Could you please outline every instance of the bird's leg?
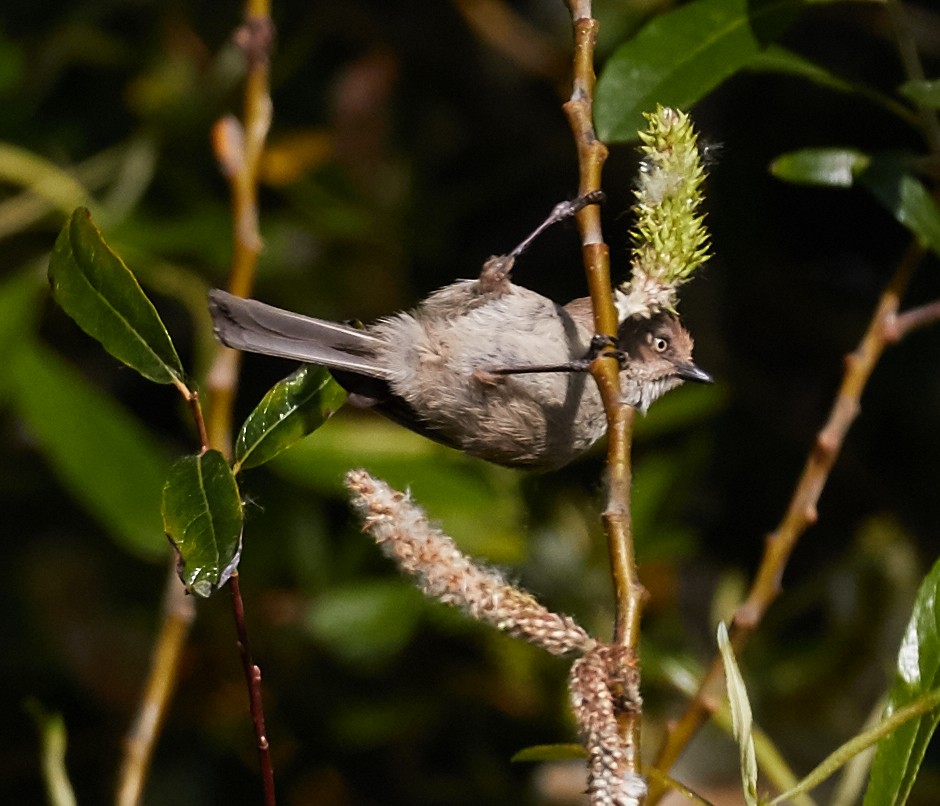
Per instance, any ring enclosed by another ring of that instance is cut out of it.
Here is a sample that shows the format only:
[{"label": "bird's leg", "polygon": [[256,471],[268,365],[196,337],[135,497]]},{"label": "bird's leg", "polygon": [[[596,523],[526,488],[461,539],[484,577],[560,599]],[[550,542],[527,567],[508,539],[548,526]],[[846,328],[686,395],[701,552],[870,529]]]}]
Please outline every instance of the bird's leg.
[{"label": "bird's leg", "polygon": [[555,205],[548,217],[508,254],[489,258],[484,264],[479,278],[480,288],[485,295],[504,291],[515,260],[541,233],[554,224],[571,217],[588,205],[601,203],[605,198],[603,191],[597,190],[578,197],[573,200],[567,200]]},{"label": "bird's leg", "polygon": [[562,221],[574,215],[586,206],[603,202],[605,198],[603,191],[597,190],[580,196],[573,200],[561,202],[554,207],[548,217],[530,234],[510,252],[510,257],[515,258],[525,250],[542,232],[555,223]]},{"label": "bird's leg", "polygon": [[612,337],[601,334],[592,337],[588,352],[583,358],[555,365],[543,365],[507,366],[476,371],[483,376],[490,378],[509,375],[557,372],[584,372],[588,371],[593,360],[601,356],[617,358],[621,369],[625,368],[628,356],[624,351],[617,349],[617,341]]}]

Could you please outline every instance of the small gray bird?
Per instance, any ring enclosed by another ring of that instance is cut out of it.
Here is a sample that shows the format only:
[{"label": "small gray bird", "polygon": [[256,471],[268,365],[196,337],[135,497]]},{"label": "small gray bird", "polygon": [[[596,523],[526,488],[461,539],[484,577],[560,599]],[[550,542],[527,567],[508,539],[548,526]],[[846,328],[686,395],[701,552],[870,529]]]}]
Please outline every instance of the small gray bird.
[{"label": "small gray bird", "polygon": [[[509,273],[517,252],[488,260],[478,279],[458,281],[431,294],[412,311],[387,317],[363,329],[304,316],[216,290],[209,292],[209,306],[218,340],[229,347],[326,366],[347,390],[352,405],[372,408],[415,431],[440,442],[501,465],[547,470],[564,466],[588,449],[606,432],[606,418],[598,390],[586,371],[596,349],[590,300],[584,297],[561,307],[540,294],[509,282]],[[625,402],[645,413],[653,401],[685,380],[710,383],[711,377],[692,362],[693,339],[675,316],[663,313],[648,319],[632,318],[621,323],[615,347],[622,358],[621,387]]]}]

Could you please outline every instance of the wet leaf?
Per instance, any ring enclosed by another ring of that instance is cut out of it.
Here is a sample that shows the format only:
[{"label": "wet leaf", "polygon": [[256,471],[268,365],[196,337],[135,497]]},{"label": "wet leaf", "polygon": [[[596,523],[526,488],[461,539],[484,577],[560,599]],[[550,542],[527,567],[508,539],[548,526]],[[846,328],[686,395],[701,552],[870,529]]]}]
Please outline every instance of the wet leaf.
[{"label": "wet leaf", "polygon": [[92,222],[87,208],[78,208],[73,213],[57,238],[49,263],[49,278],[55,299],[67,314],[87,333],[100,342],[109,353],[147,378],[158,383],[182,383],[183,368],[167,331],[156,310],[141,288],[133,274],[116,254],[111,251]]},{"label": "wet leaf", "polygon": [[235,471],[261,465],[318,428],[341,407],[347,395],[325,368],[307,365],[272,387],[244,423],[235,443]]},{"label": "wet leaf", "polygon": [[179,576],[190,591],[206,598],[224,584],[236,569],[240,556],[243,519],[243,509],[235,477],[223,456],[217,451],[211,450],[198,455],[184,457],[173,464],[163,490],[163,514],[164,530],[179,554]]},{"label": "wet leaf", "polygon": [[[940,686],[940,561],[938,561],[924,580],[918,593],[910,620],[899,650],[895,680],[890,692],[885,714],[889,716]],[[934,709],[904,724],[893,733],[879,742],[873,763],[864,802],[865,806],[899,806],[907,800],[921,765],[927,747],[940,719],[940,707]]]}]

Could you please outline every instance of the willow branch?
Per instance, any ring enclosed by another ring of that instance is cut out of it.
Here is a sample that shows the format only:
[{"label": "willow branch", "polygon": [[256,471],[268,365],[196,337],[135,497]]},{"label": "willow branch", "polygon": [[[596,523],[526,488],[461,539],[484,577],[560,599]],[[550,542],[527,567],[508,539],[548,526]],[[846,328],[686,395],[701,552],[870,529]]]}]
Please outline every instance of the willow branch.
[{"label": "willow branch", "polygon": [[[630,503],[631,475],[630,450],[634,412],[622,402],[618,362],[612,358],[601,357],[592,362],[591,371],[600,391],[608,421],[607,500],[603,516],[613,579],[615,614],[614,644],[627,648],[633,656],[639,640],[639,628],[644,591],[637,573],[632,534]],[[579,193],[583,195],[600,189],[602,172],[608,149],[597,137],[593,126],[594,54],[598,23],[593,17],[590,0],[568,0],[574,27],[573,91],[564,108],[577,148],[579,168]],[[589,205],[577,217],[583,248],[585,271],[593,307],[596,333],[616,336],[618,323],[610,277],[609,250],[603,239],[599,207]],[[639,772],[641,713],[638,709],[619,711],[617,718],[630,777]]]},{"label": "willow branch", "polygon": [[[229,178],[232,196],[234,248],[229,287],[236,293],[247,294],[250,290],[261,245],[258,229],[257,194],[258,169],[271,117],[268,71],[269,53],[275,39],[269,0],[247,0],[244,25],[236,32],[236,41],[244,51],[248,67],[246,80],[243,137],[234,136],[231,122],[222,125],[229,136],[220,138],[218,124],[213,134],[217,155]],[[179,674],[180,659],[196,612],[192,597],[186,595],[176,573],[174,558],[165,589],[162,623],[155,644],[147,679],[135,719],[126,739],[115,799],[116,806],[136,806],[140,801],[153,754]],[[189,399],[203,450],[209,445],[230,456],[232,410],[237,382],[238,352],[219,347],[207,381],[210,403],[207,420],[203,421],[201,408],[194,392]],[[258,736],[266,803],[274,804],[273,776],[266,736]],[[260,676],[246,674],[250,698],[260,700]],[[220,141],[228,148],[220,152]]]},{"label": "willow branch", "polygon": [[270,747],[266,731],[261,690],[261,670],[252,660],[245,617],[244,605],[240,591],[238,571],[235,571],[229,579],[229,584],[232,600],[233,615],[236,629],[238,647],[249,696],[249,709],[254,727],[262,777],[265,806],[275,806],[275,794],[273,766],[270,757]]},{"label": "willow branch", "polygon": [[134,722],[124,742],[124,749],[115,800],[116,806],[136,806],[141,800],[154,749],[162,728],[177,680],[181,657],[195,614],[192,597],[188,596],[178,577],[174,563],[170,568],[165,589],[160,631],[155,643],[148,676]]},{"label": "willow branch", "polygon": [[[262,244],[258,223],[258,174],[272,115],[272,106],[269,89],[269,59],[275,36],[268,0],[249,0],[244,25],[236,32],[235,41],[242,48],[248,65],[243,121],[239,122],[233,115],[217,121],[212,133],[213,149],[230,186],[233,224],[233,253],[228,286],[230,292],[242,297],[250,295]],[[237,388],[240,352],[220,347],[207,379],[212,414],[209,433],[210,443],[230,455],[233,404]]]},{"label": "willow branch", "polygon": [[[643,592],[637,577],[633,553],[630,519],[630,442],[632,434],[633,410],[622,403],[618,363],[610,358],[602,357],[594,361],[591,369],[600,391],[608,418],[608,498],[604,516],[614,579],[616,614],[615,642],[635,648],[638,640],[637,629]],[[563,105],[577,145],[580,179],[579,193],[583,195],[600,189],[602,169],[607,156],[607,148],[597,137],[593,127],[592,110],[594,84],[593,57],[598,24],[590,15],[590,3],[571,0],[570,5],[574,22],[574,78],[571,98]],[[618,323],[610,279],[609,250],[603,240],[599,207],[589,205],[577,215],[582,241],[586,275],[593,306],[595,332],[615,337]]]},{"label": "willow branch", "polygon": [[[781,591],[781,580],[788,561],[799,539],[817,521],[817,504],[850,428],[859,414],[861,395],[884,350],[898,339],[898,311],[901,298],[917,265],[924,255],[924,249],[915,243],[908,248],[895,274],[880,297],[865,333],[855,350],[846,356],[844,374],[827,422],[817,434],[783,519],[766,538],[764,554],[746,600],[736,609],[729,634],[735,654],[739,655],[766,611]],[[670,726],[654,765],[662,771],[668,771],[702,725],[716,709],[723,695],[723,671],[720,658],[715,657],[692,700],[679,720]],[[662,787],[654,783],[650,791],[650,803],[656,803],[663,793]]]}]

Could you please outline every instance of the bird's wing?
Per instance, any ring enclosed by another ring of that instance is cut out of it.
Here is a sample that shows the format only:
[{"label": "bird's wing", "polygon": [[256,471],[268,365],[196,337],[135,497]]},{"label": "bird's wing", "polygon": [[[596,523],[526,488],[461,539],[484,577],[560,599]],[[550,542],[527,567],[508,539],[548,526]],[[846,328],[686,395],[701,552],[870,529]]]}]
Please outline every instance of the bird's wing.
[{"label": "bird's wing", "polygon": [[341,324],[305,316],[249,299],[240,298],[219,289],[209,291],[209,310],[213,319],[215,334],[220,342],[235,349],[269,355],[351,371],[378,378],[386,378],[389,373],[376,362],[376,352],[383,342],[367,331]]}]

